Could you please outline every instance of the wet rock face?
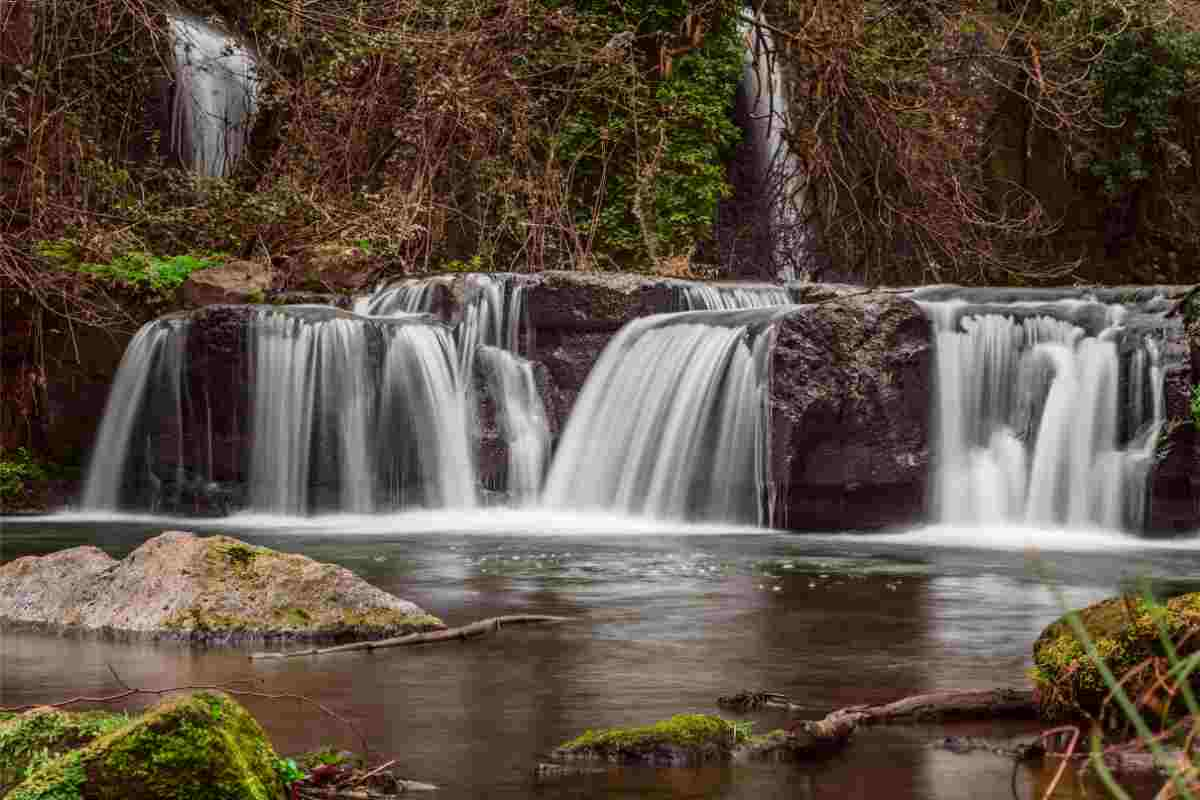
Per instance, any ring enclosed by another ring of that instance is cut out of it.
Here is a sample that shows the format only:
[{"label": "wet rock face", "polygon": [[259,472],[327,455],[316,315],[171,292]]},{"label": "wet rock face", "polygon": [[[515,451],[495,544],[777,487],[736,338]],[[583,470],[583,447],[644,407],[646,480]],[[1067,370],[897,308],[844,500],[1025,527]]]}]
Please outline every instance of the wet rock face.
[{"label": "wet rock face", "polygon": [[93,547],[79,547],[42,557],[24,557],[0,566],[0,623],[82,631],[223,643],[238,640],[376,638],[442,627],[440,621],[413,604],[375,588],[343,568],[247,544],[225,536],[201,538],[186,532],[167,532],[148,541],[119,562]]},{"label": "wet rock face", "polygon": [[191,306],[203,306],[215,304],[262,302],[266,292],[270,289],[272,280],[269,264],[251,261],[240,260],[230,262],[224,265],[196,271],[189,276],[179,289],[184,303]]},{"label": "wet rock face", "polygon": [[772,525],[795,529],[869,529],[917,522],[924,516],[930,467],[930,433],[933,369],[933,345],[930,325],[915,302],[890,294],[865,294],[800,308],[777,324],[769,397],[771,466],[776,492]]}]

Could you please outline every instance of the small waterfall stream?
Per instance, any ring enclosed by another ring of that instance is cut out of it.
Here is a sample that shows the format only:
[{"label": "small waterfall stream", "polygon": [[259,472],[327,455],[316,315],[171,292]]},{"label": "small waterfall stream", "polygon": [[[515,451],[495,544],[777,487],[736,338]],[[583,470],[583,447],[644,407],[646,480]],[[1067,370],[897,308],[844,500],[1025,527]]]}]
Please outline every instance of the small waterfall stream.
[{"label": "small waterfall stream", "polygon": [[211,177],[225,176],[240,157],[248,139],[257,101],[257,68],[255,56],[248,47],[231,35],[195,16],[174,14],[168,16],[173,42],[175,85],[170,136],[171,148],[197,173]]},{"label": "small waterfall stream", "polygon": [[1013,523],[1043,526],[1141,528],[1146,510],[1147,484],[1163,419],[1163,372],[1155,339],[1127,325],[1129,311],[1121,305],[1079,298],[989,302],[985,296],[972,303],[966,299],[922,300],[936,334],[938,467],[935,501],[936,513],[946,523]]}]

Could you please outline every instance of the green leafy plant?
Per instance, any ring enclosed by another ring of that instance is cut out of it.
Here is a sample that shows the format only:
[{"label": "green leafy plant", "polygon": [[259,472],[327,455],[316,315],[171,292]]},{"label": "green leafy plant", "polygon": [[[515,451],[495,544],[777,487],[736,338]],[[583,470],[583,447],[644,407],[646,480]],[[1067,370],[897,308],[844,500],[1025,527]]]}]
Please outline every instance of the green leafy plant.
[{"label": "green leafy plant", "polygon": [[1190,409],[1193,426],[1200,431],[1200,384],[1192,387]]},{"label": "green leafy plant", "polygon": [[0,458],[0,498],[11,499],[18,497],[24,492],[26,481],[35,481],[46,480],[49,476],[46,469],[38,462],[27,448],[21,447],[12,452],[10,456],[5,458]]}]

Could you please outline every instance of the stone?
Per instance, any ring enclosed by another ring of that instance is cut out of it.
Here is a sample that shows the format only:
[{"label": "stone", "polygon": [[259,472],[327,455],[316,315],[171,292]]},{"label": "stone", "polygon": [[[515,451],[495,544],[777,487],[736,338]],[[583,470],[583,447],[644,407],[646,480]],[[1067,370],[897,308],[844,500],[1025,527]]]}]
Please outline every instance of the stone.
[{"label": "stone", "polygon": [[38,767],[7,796],[7,800],[48,800],[52,798],[85,797],[91,800],[156,800],[167,797],[186,797],[204,800],[283,800],[286,790],[276,770],[277,756],[260,726],[241,705],[222,693],[199,692],[164,701],[144,714],[104,734],[80,748],[69,751]]},{"label": "stone", "polygon": [[930,468],[930,426],[933,391],[933,346],[931,325],[916,304],[898,294],[878,293],[848,295],[799,308],[776,323],[769,392],[771,478],[774,485],[772,525],[790,529],[870,529],[915,523],[924,517]]},{"label": "stone", "polygon": [[344,568],[248,544],[225,536],[202,537],[172,530],[149,540],[118,562],[92,546],[79,547],[45,556],[21,557],[0,567],[0,623],[79,631],[179,639],[215,643],[271,639],[336,640],[351,638],[382,638],[445,627],[414,604],[373,587]]},{"label": "stone", "polygon": [[[1126,595],[1101,601],[1075,612],[1100,656],[1116,679],[1122,679],[1126,693],[1140,702],[1148,701],[1156,718],[1167,712],[1181,713],[1185,711],[1180,697],[1163,697],[1155,690],[1160,689],[1159,676],[1168,670],[1154,610],[1141,597]],[[1065,616],[1045,628],[1033,645],[1033,676],[1040,715],[1048,721],[1100,715],[1103,710],[1119,715],[1116,704],[1106,702],[1110,689]],[[1200,626],[1200,593],[1189,593],[1168,599],[1158,612],[1181,658],[1200,649],[1200,638],[1195,635]],[[1164,662],[1130,674],[1135,668],[1143,667],[1149,658]],[[1121,721],[1110,717],[1109,722]]]},{"label": "stone", "polygon": [[370,285],[375,265],[370,253],[359,246],[333,242],[310,246],[299,253],[292,261],[290,272],[286,278],[286,286],[276,287],[292,291],[327,292],[341,293],[361,291]]},{"label": "stone", "polygon": [[694,766],[710,761],[730,761],[738,739],[738,731],[732,723],[715,716],[696,714],[680,714],[654,724],[634,727],[591,730],[561,745],[552,752],[556,760],[585,760],[650,764],[658,766]]},{"label": "stone", "polygon": [[566,331],[615,331],[632,319],[673,310],[674,291],[667,282],[629,273],[548,271],[541,273],[539,280],[528,289],[526,299],[529,316],[537,330],[548,329]]},{"label": "stone", "polygon": [[46,760],[86,745],[98,738],[129,723],[130,718],[127,714],[101,711],[69,712],[50,707],[39,707],[6,720],[0,719],[0,798],[4,796],[40,767]]},{"label": "stone", "polygon": [[266,293],[271,287],[271,267],[267,263],[245,260],[238,260],[219,266],[192,272],[180,287],[180,296],[186,306],[203,306],[220,304],[264,303]]}]

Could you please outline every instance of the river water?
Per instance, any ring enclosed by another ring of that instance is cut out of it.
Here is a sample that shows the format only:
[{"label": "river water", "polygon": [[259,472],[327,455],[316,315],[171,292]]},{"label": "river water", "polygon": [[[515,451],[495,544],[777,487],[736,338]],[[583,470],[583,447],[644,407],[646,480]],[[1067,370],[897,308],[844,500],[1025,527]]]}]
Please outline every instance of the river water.
[{"label": "river water", "polygon": [[[485,510],[470,516],[439,514],[305,520],[234,518],[212,521],[60,517],[4,519],[0,536],[0,561],[88,542],[118,557],[165,529],[220,531],[266,546],[344,565],[384,589],[414,601],[452,625],[509,612],[569,615],[570,623],[550,628],[513,628],[477,641],[300,659],[250,662],[243,650],[0,632],[0,707],[119,692],[119,680],[138,687],[219,684],[306,695],[355,724],[376,760],[395,758],[406,777],[440,784],[439,798],[1009,798],[1040,797],[1051,773],[1023,768],[987,753],[955,754],[934,745],[946,735],[976,735],[1002,742],[1037,731],[1032,723],[878,727],[864,731],[842,755],[809,765],[741,765],[688,769],[613,768],[592,774],[539,782],[533,768],[556,744],[592,727],[648,723],[681,712],[719,713],[714,699],[744,689],[768,689],[790,695],[811,719],[848,704],[886,701],[923,690],[1025,685],[1031,644],[1043,626],[1061,614],[1061,601],[1076,607],[1150,580],[1160,593],[1200,589],[1200,540],[1147,541],[1113,535],[975,528],[933,528],[890,535],[817,535],[665,526],[608,518]],[[361,750],[357,733],[297,701],[243,698],[282,754],[330,745]],[[787,721],[781,714],[727,714],[767,730]],[[1069,776],[1056,796],[1081,796],[1079,783]]]}]

